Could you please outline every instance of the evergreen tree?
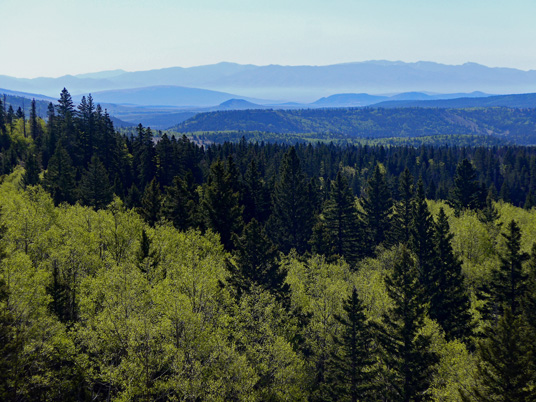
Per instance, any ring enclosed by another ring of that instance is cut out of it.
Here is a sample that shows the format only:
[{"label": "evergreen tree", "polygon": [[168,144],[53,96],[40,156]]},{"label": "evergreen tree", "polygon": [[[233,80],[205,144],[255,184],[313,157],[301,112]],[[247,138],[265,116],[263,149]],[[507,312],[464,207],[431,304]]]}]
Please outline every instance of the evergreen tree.
[{"label": "evergreen tree", "polygon": [[379,165],[376,165],[372,176],[369,180],[365,196],[361,200],[363,209],[362,218],[364,225],[366,239],[369,241],[369,254],[373,253],[375,247],[383,243],[386,239],[391,227],[391,221],[390,216],[393,204],[390,191],[387,184],[385,177],[381,170]]},{"label": "evergreen tree", "polygon": [[468,159],[463,159],[458,165],[456,169],[456,174],[454,178],[454,186],[452,189],[449,203],[458,214],[465,209],[471,209],[476,210],[482,208],[482,190],[477,181],[476,180],[476,170]]},{"label": "evergreen tree", "polygon": [[31,105],[30,116],[30,134],[33,140],[36,141],[40,140],[41,134],[42,136],[41,128],[38,122],[38,118],[36,108],[36,104],[35,99],[32,99]]},{"label": "evergreen tree", "polygon": [[220,234],[222,244],[228,250],[233,250],[232,233],[240,233],[242,226],[242,214],[243,208],[239,204],[239,193],[232,190],[234,186],[232,176],[226,170],[223,161],[219,160],[211,165],[209,178],[204,190],[204,197],[202,201],[202,207],[205,213],[207,227]]},{"label": "evergreen tree", "polygon": [[436,354],[430,350],[430,337],[419,332],[424,324],[426,306],[423,302],[423,288],[419,281],[417,268],[408,250],[404,248],[401,257],[395,265],[391,274],[386,277],[385,282],[388,294],[394,304],[383,317],[383,323],[379,330],[379,340],[383,350],[383,359],[385,366],[385,387],[382,391],[384,400],[409,402],[410,401],[422,401],[430,398],[424,393],[430,385],[438,358]]},{"label": "evergreen tree", "polygon": [[513,219],[508,226],[508,232],[502,234],[506,241],[506,253],[500,257],[501,262],[500,267],[492,269],[492,275],[490,284],[486,287],[480,288],[480,297],[486,301],[482,310],[484,318],[489,319],[502,315],[503,310],[505,306],[509,308],[511,313],[515,316],[520,315],[520,306],[527,290],[527,275],[523,270],[523,263],[530,258],[527,253],[521,251],[521,230]]},{"label": "evergreen tree", "polygon": [[484,223],[489,224],[494,224],[500,217],[500,215],[493,203],[492,195],[488,194],[485,207],[479,211],[478,216],[479,220]]},{"label": "evergreen tree", "polygon": [[184,231],[191,227],[197,226],[199,220],[198,215],[199,197],[197,191],[197,187],[192,173],[189,170],[184,179],[178,176],[173,179],[173,185],[166,188],[166,195],[164,201],[164,215],[173,222],[173,225],[178,229]]},{"label": "evergreen tree", "polygon": [[255,219],[259,222],[262,223],[266,222],[270,213],[270,196],[265,184],[261,178],[257,165],[257,164],[253,158],[248,166],[248,167],[244,176],[244,218],[245,222],[249,222],[251,219]]},{"label": "evergreen tree", "polygon": [[50,193],[56,205],[63,202],[74,203],[75,183],[75,173],[70,156],[59,141],[56,149],[49,162],[47,171],[45,172],[44,179],[44,186]]},{"label": "evergreen tree", "polygon": [[291,147],[289,151],[284,155],[281,165],[279,179],[275,184],[272,202],[272,209],[273,213],[268,224],[269,230],[280,250],[284,253],[288,253],[292,248],[296,249],[298,253],[304,253],[308,248],[308,242],[311,236],[312,228],[314,221],[311,202],[308,197],[308,184],[300,165],[300,161],[297,155],[295,147]]},{"label": "evergreen tree", "polygon": [[154,227],[156,223],[161,217],[162,201],[161,193],[159,185],[155,177],[150,182],[146,187],[144,193],[141,200],[141,205],[140,212],[143,217],[150,226]]},{"label": "evergreen tree", "polygon": [[354,198],[348,185],[346,178],[339,172],[337,175],[336,180],[332,182],[330,195],[324,206],[323,214],[325,222],[325,226],[332,248],[331,252],[343,257],[349,262],[355,262],[359,255],[358,222],[358,216]]},{"label": "evergreen tree", "polygon": [[414,180],[407,167],[401,175],[400,174],[398,191],[399,199],[395,206],[393,218],[393,226],[391,243],[395,244],[397,243],[408,244],[410,239],[413,220],[413,216]]},{"label": "evergreen tree", "polygon": [[331,369],[329,375],[333,396],[336,401],[348,400],[352,402],[374,400],[372,393],[374,373],[372,369],[374,362],[372,355],[372,330],[366,322],[363,305],[354,286],[352,293],[344,302],[343,309],[345,313],[341,316],[336,316],[337,321],[343,326],[340,336],[334,336],[335,343],[339,346],[338,353],[334,353],[330,362]]},{"label": "evergreen tree", "polygon": [[41,182],[39,176],[40,170],[36,156],[34,152],[30,152],[26,161],[25,172],[22,179],[25,186],[37,185]]},{"label": "evergreen tree", "polygon": [[472,332],[472,318],[470,312],[470,300],[463,286],[464,280],[462,272],[462,263],[454,254],[451,242],[453,236],[450,232],[448,220],[442,207],[438,215],[434,237],[436,256],[436,263],[433,268],[432,279],[434,290],[431,294],[429,314],[431,318],[436,320],[444,329],[447,340],[458,339],[467,340]]},{"label": "evergreen tree", "polygon": [[509,307],[505,307],[503,316],[499,320],[496,325],[489,326],[484,333],[484,339],[479,343],[478,352],[479,361],[477,375],[478,385],[474,387],[470,394],[462,393],[462,397],[465,401],[490,402],[496,401],[513,402],[523,402],[536,400],[536,391],[534,387],[535,374],[532,359],[531,343],[527,331],[527,327],[522,316],[517,316],[511,312]]},{"label": "evergreen tree", "polygon": [[286,274],[280,268],[278,262],[278,252],[276,248],[267,236],[260,223],[253,219],[244,227],[242,236],[234,236],[236,264],[236,267],[230,266],[233,275],[230,279],[231,284],[235,287],[238,296],[245,292],[248,293],[253,285],[259,286],[273,293],[278,299],[283,300],[288,297],[289,287],[285,282]]},{"label": "evergreen tree", "polygon": [[428,302],[433,294],[436,290],[433,278],[433,272],[436,265],[436,257],[434,243],[434,223],[424,196],[424,191],[422,179],[419,179],[414,200],[414,206],[412,226],[410,232],[410,240],[409,244],[410,250],[417,256],[417,267],[419,274],[419,279],[424,288]]},{"label": "evergreen tree", "polygon": [[79,197],[84,205],[92,206],[97,209],[105,208],[112,200],[113,196],[112,188],[109,182],[108,175],[105,167],[96,155],[93,155],[87,169],[82,176],[79,188]]}]

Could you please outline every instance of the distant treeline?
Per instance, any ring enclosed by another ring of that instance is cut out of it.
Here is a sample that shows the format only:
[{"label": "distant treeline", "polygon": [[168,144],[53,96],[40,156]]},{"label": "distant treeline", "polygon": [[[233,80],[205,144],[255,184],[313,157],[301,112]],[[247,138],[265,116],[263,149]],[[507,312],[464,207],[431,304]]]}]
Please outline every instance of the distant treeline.
[{"label": "distant treeline", "polygon": [[257,131],[284,134],[310,133],[335,134],[353,138],[373,139],[395,137],[414,137],[444,135],[486,135],[498,137],[519,144],[536,144],[536,109],[524,109],[495,107],[490,108],[456,109],[417,108],[395,108],[391,109],[375,108],[304,109],[300,110],[262,110],[220,111],[200,114],[174,127],[179,132],[224,131]]}]

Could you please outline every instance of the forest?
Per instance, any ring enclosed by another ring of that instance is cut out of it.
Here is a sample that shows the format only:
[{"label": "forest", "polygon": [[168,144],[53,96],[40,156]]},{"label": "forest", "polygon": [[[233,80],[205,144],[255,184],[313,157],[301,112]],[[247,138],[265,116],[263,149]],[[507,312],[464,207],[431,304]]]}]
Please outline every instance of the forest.
[{"label": "forest", "polygon": [[476,135],[509,142],[513,144],[532,145],[536,143],[536,109],[532,108],[485,107],[477,108],[397,107],[394,108],[367,107],[363,108],[333,108],[286,110],[237,110],[200,113],[172,128],[179,132],[256,131],[285,134],[314,133],[324,135],[334,135],[341,136],[349,140],[358,139],[375,139],[396,137],[407,138],[454,135]]},{"label": "forest", "polygon": [[160,134],[140,125],[133,136],[116,132],[109,115],[88,96],[76,107],[65,89],[56,105],[49,104],[47,120],[39,118],[33,102],[29,112],[0,109],[0,400],[15,401],[532,401],[536,393],[536,148],[521,146],[344,145],[333,143],[273,143],[240,138],[233,142],[201,145],[194,137]]}]

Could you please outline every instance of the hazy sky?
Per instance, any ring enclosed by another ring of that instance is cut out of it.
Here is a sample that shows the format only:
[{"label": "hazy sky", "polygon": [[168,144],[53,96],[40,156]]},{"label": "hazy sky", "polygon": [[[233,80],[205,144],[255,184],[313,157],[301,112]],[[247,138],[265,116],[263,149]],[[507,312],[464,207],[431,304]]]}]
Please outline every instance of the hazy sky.
[{"label": "hazy sky", "polygon": [[536,69],[536,1],[528,0],[231,0],[0,0],[0,74],[22,77],[56,76],[122,68],[131,71],[177,66],[185,67],[227,61],[247,64],[320,65],[377,59],[411,61],[423,60],[452,64],[461,64],[470,61],[492,66]]}]

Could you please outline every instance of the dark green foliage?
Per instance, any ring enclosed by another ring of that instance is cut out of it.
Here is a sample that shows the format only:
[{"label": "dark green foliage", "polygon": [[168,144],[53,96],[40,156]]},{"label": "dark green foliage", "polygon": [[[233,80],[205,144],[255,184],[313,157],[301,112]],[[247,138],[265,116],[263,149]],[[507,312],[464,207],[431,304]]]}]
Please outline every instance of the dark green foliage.
[{"label": "dark green foliage", "polygon": [[253,218],[244,228],[242,236],[234,236],[235,250],[236,266],[230,265],[232,275],[229,280],[231,284],[235,289],[238,296],[244,293],[249,293],[252,286],[258,286],[273,293],[278,299],[282,300],[288,296],[289,289],[288,285],[284,283],[286,275],[279,267],[277,249],[267,236],[261,224]]},{"label": "dark green foliage", "polygon": [[339,172],[336,178],[331,184],[331,189],[329,197],[324,206],[323,213],[325,230],[331,246],[331,253],[344,257],[348,262],[354,262],[358,259],[360,242],[358,230],[359,223],[357,209],[355,205],[355,199],[349,187],[346,178]]},{"label": "dark green foliage", "polygon": [[394,209],[392,235],[391,243],[395,244],[397,243],[408,244],[411,236],[411,229],[413,221],[413,216],[414,180],[407,166],[399,178],[398,199]]},{"label": "dark green foliage", "polygon": [[375,165],[373,176],[369,180],[365,196],[361,200],[363,209],[362,218],[364,224],[365,236],[365,241],[368,247],[368,254],[372,254],[375,248],[386,240],[391,227],[391,221],[390,216],[393,204],[390,191],[385,178],[385,174],[381,170],[379,165]]},{"label": "dark green foliage", "polygon": [[300,161],[297,155],[295,148],[292,146],[284,156],[281,164],[279,177],[275,185],[272,202],[272,215],[268,223],[269,231],[281,251],[287,253],[294,248],[300,253],[305,252],[308,248],[308,242],[311,235],[313,223],[313,215],[312,206],[308,196],[308,184],[300,165]]},{"label": "dark green foliage", "polygon": [[374,384],[374,372],[372,368],[374,364],[372,349],[373,341],[371,329],[367,323],[362,303],[354,287],[352,293],[343,303],[344,315],[335,317],[343,326],[340,336],[334,336],[335,342],[339,348],[338,353],[334,353],[330,362],[329,378],[331,379],[331,391],[336,401],[370,401],[374,400],[371,392]]},{"label": "dark green foliage", "polygon": [[266,221],[270,213],[270,194],[264,182],[261,177],[257,164],[253,158],[248,166],[248,167],[244,176],[244,219],[247,223],[252,219],[256,219],[257,221],[262,223]]},{"label": "dark green foliage", "polygon": [[433,219],[429,211],[427,203],[424,197],[424,192],[422,179],[419,179],[414,199],[413,221],[411,225],[409,247],[417,258],[417,269],[419,273],[419,279],[424,289],[429,302],[431,295],[437,291],[434,283],[433,272],[436,266],[436,256],[434,244],[434,224]]},{"label": "dark green foliage", "polygon": [[44,176],[44,186],[51,194],[55,204],[66,202],[70,203],[74,202],[75,192],[75,169],[73,168],[71,159],[67,151],[63,146],[61,142],[59,142],[54,153],[51,158]]},{"label": "dark green foliage", "polygon": [[476,170],[468,159],[463,159],[458,165],[456,169],[456,175],[454,178],[454,185],[451,192],[451,196],[449,202],[451,206],[455,209],[456,213],[460,213],[463,209],[469,209],[476,210],[482,208],[482,190],[476,179]]},{"label": "dark green foliage", "polygon": [[143,195],[141,201],[141,205],[140,212],[144,219],[150,226],[154,226],[161,216],[162,202],[162,198],[160,188],[155,177],[150,183],[146,187]]},{"label": "dark green foliage", "polygon": [[478,385],[474,387],[471,393],[461,393],[465,401],[492,402],[496,401],[513,402],[523,402],[536,400],[536,391],[534,387],[535,376],[530,339],[528,335],[528,329],[522,317],[516,315],[511,312],[509,307],[505,307],[503,315],[497,323],[487,328],[484,334],[485,338],[478,344],[478,353],[479,361],[477,375]]},{"label": "dark green foliage", "polygon": [[235,185],[234,178],[225,167],[224,162],[220,160],[215,162],[211,165],[209,178],[204,188],[204,196],[202,202],[202,207],[205,214],[206,222],[207,227],[220,234],[222,244],[228,250],[233,250],[233,245],[232,237],[233,233],[240,233],[242,225],[242,214],[243,208],[239,203],[239,193],[234,190]]},{"label": "dark green foliage", "polygon": [[141,236],[139,249],[137,255],[138,266],[141,271],[146,274],[151,271],[154,271],[157,267],[159,263],[159,259],[156,251],[152,246],[152,241],[147,234],[146,230],[142,228],[142,234]]},{"label": "dark green foliage", "polygon": [[478,217],[481,222],[489,224],[494,224],[498,220],[500,216],[497,210],[493,204],[493,197],[489,194],[487,195],[485,207],[478,211]]},{"label": "dark green foliage", "polygon": [[448,220],[443,208],[441,208],[435,226],[435,234],[433,238],[435,245],[436,261],[431,275],[433,289],[431,293],[429,313],[431,318],[436,320],[444,329],[447,340],[458,339],[466,340],[471,336],[473,326],[470,311],[470,300],[464,286],[464,278],[462,272],[462,263],[454,254],[451,243],[453,236],[450,232]]},{"label": "dark green foliage", "polygon": [[23,182],[25,186],[38,185],[40,181],[39,175],[41,170],[38,163],[35,153],[30,152],[27,159],[25,167],[25,172],[23,176]]},{"label": "dark green foliage", "polygon": [[426,306],[423,302],[424,291],[419,281],[417,268],[408,250],[404,248],[400,258],[395,265],[391,274],[386,277],[385,282],[388,294],[394,305],[383,318],[379,334],[379,339],[383,352],[384,373],[383,374],[385,383],[380,390],[384,400],[395,401],[422,401],[430,399],[425,393],[430,385],[438,358],[429,348],[431,339],[419,332],[424,324]]},{"label": "dark green foliage", "polygon": [[491,281],[488,286],[481,289],[480,297],[487,301],[482,309],[483,316],[488,320],[502,315],[504,308],[508,307],[511,313],[515,316],[520,315],[520,306],[527,290],[527,276],[523,269],[523,263],[530,258],[527,253],[521,251],[521,230],[513,219],[508,225],[507,232],[502,234],[506,241],[506,253],[500,257],[501,261],[500,267],[493,269]]},{"label": "dark green foliage", "polygon": [[352,138],[369,139],[387,138],[392,139],[395,146],[408,137],[418,139],[425,137],[432,141],[438,137],[461,137],[465,139],[464,144],[471,146],[470,138],[478,138],[478,145],[485,141],[490,145],[496,145],[506,139],[521,144],[534,144],[536,136],[536,109],[487,108],[455,109],[425,108],[372,108],[341,108],[286,110],[249,110],[221,111],[198,114],[175,127],[178,132],[223,132],[219,134],[227,140],[233,140],[231,134],[235,134],[237,142],[246,132],[258,132],[258,142],[267,137],[266,133],[280,134],[276,138],[278,142],[288,141],[289,136],[296,141],[291,135],[301,133],[300,137],[313,133],[324,141],[335,139],[347,140]]},{"label": "dark green foliage", "polygon": [[197,226],[199,222],[199,196],[197,192],[197,187],[192,174],[189,170],[183,179],[177,175],[173,180],[173,185],[166,188],[166,193],[164,201],[164,215],[171,220],[174,226],[180,230],[187,230],[188,228]]},{"label": "dark green foliage", "polygon": [[79,188],[79,197],[84,205],[92,206],[97,209],[105,208],[112,200],[113,196],[112,188],[109,182],[108,175],[105,167],[96,155],[93,155],[87,169],[82,176]]}]

